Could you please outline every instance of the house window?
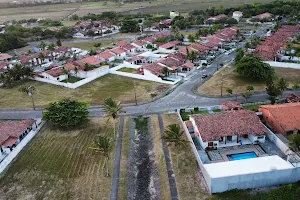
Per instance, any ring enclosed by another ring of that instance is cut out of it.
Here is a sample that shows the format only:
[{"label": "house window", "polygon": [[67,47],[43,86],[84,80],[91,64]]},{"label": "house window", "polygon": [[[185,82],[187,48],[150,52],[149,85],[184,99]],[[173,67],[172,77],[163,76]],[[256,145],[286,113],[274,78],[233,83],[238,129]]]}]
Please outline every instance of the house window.
[{"label": "house window", "polygon": [[232,136],[227,136],[227,140],[228,142],[232,142]]},{"label": "house window", "polygon": [[222,136],[219,140],[220,144],[221,143],[223,142],[223,138]]},{"label": "house window", "polygon": [[287,131],[287,136],[294,134],[293,133],[293,131]]},{"label": "house window", "polygon": [[259,136],[256,138],[260,139],[264,139],[264,136]]},{"label": "house window", "polygon": [[211,147],[213,146],[213,142],[208,142],[208,146]]}]

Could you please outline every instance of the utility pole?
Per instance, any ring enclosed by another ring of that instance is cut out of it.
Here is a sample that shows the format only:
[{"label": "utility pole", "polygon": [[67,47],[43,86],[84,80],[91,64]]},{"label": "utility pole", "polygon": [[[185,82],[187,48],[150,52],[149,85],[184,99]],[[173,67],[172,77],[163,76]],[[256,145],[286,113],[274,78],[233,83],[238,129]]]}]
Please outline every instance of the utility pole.
[{"label": "utility pole", "polygon": [[221,72],[221,98],[223,95],[223,74]]},{"label": "utility pole", "polygon": [[136,88],[136,84],[135,80],[133,80],[134,90],[135,106],[136,104],[137,106],[137,101]]}]

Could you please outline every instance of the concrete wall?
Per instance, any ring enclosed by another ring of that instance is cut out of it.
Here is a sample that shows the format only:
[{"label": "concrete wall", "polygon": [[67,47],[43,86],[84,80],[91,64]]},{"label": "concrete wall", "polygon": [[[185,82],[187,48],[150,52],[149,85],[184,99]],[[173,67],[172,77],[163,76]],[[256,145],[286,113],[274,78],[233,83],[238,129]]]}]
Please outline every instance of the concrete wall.
[{"label": "concrete wall", "polygon": [[283,142],[269,129],[264,125],[268,132],[267,136],[270,140],[271,141],[284,153],[287,154],[287,153],[289,149],[289,147]]},{"label": "concrete wall", "polygon": [[259,173],[239,175],[226,177],[216,178],[212,178],[211,181],[211,192],[214,193],[223,192],[228,190],[237,189],[257,188],[274,186],[282,184],[286,184],[295,182],[299,180],[300,180],[300,169],[298,168],[291,168],[293,169],[277,170]]},{"label": "concrete wall", "polygon": [[72,74],[73,74],[73,75],[81,78],[85,78],[97,76],[101,76],[105,75],[109,73],[109,66],[102,66],[100,67],[90,71],[78,71],[77,76],[74,71]]},{"label": "concrete wall", "polygon": [[38,119],[36,123],[38,125],[39,125],[36,129],[34,124],[33,126],[34,128],[22,139],[14,149],[10,152],[8,156],[4,158],[4,159],[0,164],[0,174],[4,172],[7,167],[11,164],[21,151],[31,140],[38,132],[44,124],[45,123],[40,120],[42,119]]},{"label": "concrete wall", "polygon": [[300,64],[293,63],[281,62],[269,61],[265,61],[265,63],[267,63],[271,65],[272,67],[276,67],[287,68],[300,69]]}]

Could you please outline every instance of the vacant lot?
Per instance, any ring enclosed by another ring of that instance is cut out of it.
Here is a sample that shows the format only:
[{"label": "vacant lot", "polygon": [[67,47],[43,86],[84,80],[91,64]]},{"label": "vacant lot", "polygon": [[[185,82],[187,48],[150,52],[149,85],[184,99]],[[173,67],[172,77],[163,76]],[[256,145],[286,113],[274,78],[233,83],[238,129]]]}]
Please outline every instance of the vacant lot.
[{"label": "vacant lot", "polygon": [[[103,171],[104,157],[100,154],[88,148],[93,145],[93,141],[98,134],[112,134],[112,125],[107,123],[107,119],[99,118],[93,118],[84,127],[71,130],[60,130],[49,125],[45,125],[37,136],[29,143],[28,147],[20,154],[18,158],[11,166],[5,175],[0,181],[0,199],[78,199],[109,199],[111,183],[111,177],[105,177]],[[110,156],[109,167],[110,165],[110,173],[112,173],[113,158],[115,153],[115,148],[114,146]]]},{"label": "vacant lot", "polygon": [[[169,147],[173,164],[173,168],[180,198],[186,200],[193,200],[195,199],[200,200],[204,200],[209,196],[206,191],[204,185],[205,183],[204,178],[202,178],[201,172],[197,165],[196,160],[189,144],[186,149],[182,149],[178,151],[172,146]],[[168,125],[175,123],[181,125],[177,114],[163,114],[164,126],[166,130]],[[179,164],[177,169],[176,160],[176,155],[177,151],[179,154]],[[187,140],[186,136],[183,137]]]},{"label": "vacant lot", "polygon": [[46,83],[35,81],[20,82],[20,83],[15,85],[11,88],[0,89],[0,108],[9,108],[13,107],[18,108],[27,107],[31,107],[30,97],[18,91],[19,87],[22,85],[33,85],[36,89],[34,97],[37,106],[43,106],[51,102],[66,98],[71,98],[87,102],[91,105],[98,105],[103,103],[105,98],[111,97],[121,101],[124,103],[134,103],[134,79],[136,86],[137,98],[138,102],[152,99],[151,98],[150,94],[154,92],[158,93],[169,87],[168,85],[163,85],[155,82],[145,81],[114,75],[107,75],[76,89],[71,89]]},{"label": "vacant lot", "polygon": [[[80,17],[89,13],[101,13],[107,11],[111,11],[129,13],[151,13],[156,14],[169,13],[170,10],[177,10],[183,12],[187,12],[196,9],[206,9],[213,6],[217,7],[222,6],[224,7],[235,6],[246,3],[251,3],[258,2],[263,3],[273,1],[271,0],[207,0],[203,1],[195,0],[159,0],[155,1],[147,1],[139,2],[127,3],[120,5],[115,4],[117,3],[108,0],[106,5],[104,2],[88,2],[80,4],[81,3],[73,3],[54,5],[45,5],[30,7],[0,9],[0,22],[3,22],[14,19],[16,20],[25,19],[36,18],[40,18],[44,17],[54,19],[62,19],[74,13],[78,14]],[[10,0],[2,0],[3,2]]]},{"label": "vacant lot", "polygon": [[119,41],[120,40],[98,40],[93,42],[88,41],[84,42],[79,42],[73,41],[75,42],[70,42],[66,43],[62,42],[62,46],[73,47],[79,48],[85,50],[97,49],[94,46],[95,43],[101,42],[101,47],[103,47],[112,46],[114,41],[115,43]]},{"label": "vacant lot", "polygon": [[[226,89],[228,88],[232,88],[234,94],[241,93],[245,92],[248,85],[252,85],[254,87],[254,91],[264,91],[266,86],[264,82],[254,81],[244,79],[234,72],[234,67],[227,67],[222,70],[218,72],[210,79],[202,85],[200,86],[199,90],[201,94],[203,94],[211,96],[220,96],[221,92],[222,78],[223,80],[223,95],[227,95]],[[300,70],[295,69],[281,68],[274,68],[276,73],[277,77],[283,77],[290,84],[289,87],[292,87],[292,84],[296,83],[300,84]]]}]

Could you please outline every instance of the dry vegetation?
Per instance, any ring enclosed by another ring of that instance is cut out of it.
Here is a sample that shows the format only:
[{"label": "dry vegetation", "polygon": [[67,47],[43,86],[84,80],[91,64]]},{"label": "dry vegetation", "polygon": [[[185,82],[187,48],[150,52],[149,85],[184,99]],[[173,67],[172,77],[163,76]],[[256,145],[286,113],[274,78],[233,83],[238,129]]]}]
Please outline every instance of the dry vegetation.
[{"label": "dry vegetation", "polygon": [[[173,168],[180,198],[186,200],[192,200],[196,199],[198,200],[207,199],[208,195],[205,188],[205,183],[204,179],[201,174],[201,172],[197,165],[196,160],[189,145],[186,150],[182,150],[179,156],[179,165],[177,169],[176,162],[176,158],[175,151],[174,147],[169,147],[170,152],[173,163]],[[164,127],[167,128],[167,126],[174,123],[181,124],[177,114],[164,114],[163,117],[164,123]],[[187,140],[186,136],[185,137]]]},{"label": "dry vegetation", "polygon": [[[86,102],[92,105],[98,105],[103,103],[105,98],[111,97],[116,99],[122,101],[122,103],[134,103],[134,88],[133,79],[126,77],[119,76],[115,75],[107,75],[80,87],[76,89],[71,89],[46,83],[35,81],[19,82],[21,83],[17,84],[10,88],[0,89],[0,107],[5,108],[9,108],[13,107],[15,108],[32,107],[31,102],[29,96],[18,91],[19,85],[33,85],[36,89],[34,97],[37,106],[43,106],[51,102],[59,100],[65,98],[71,98]],[[150,100],[151,98],[150,94],[153,92],[159,92],[161,87],[168,88],[169,86],[153,82],[140,80],[135,80],[136,85],[137,99],[140,103],[140,101]]]},{"label": "dry vegetation", "polygon": [[130,145],[130,117],[125,117],[124,121],[124,125],[122,143],[122,148],[120,166],[119,182],[118,191],[118,199],[127,199],[128,185],[128,161]]},{"label": "dry vegetation", "polygon": [[157,115],[153,115],[151,119],[152,120],[153,134],[154,149],[156,165],[157,166],[159,170],[161,191],[161,199],[171,199],[169,183],[166,165],[164,154],[162,147],[159,124]]},{"label": "dry vegetation", "polygon": [[178,10],[182,12],[187,12],[196,9],[206,9],[213,6],[217,7],[221,6],[226,7],[233,6],[245,3],[259,2],[263,3],[273,1],[271,0],[223,0],[219,1],[211,0],[202,1],[196,0],[158,0],[153,2],[152,0],[150,4],[149,1],[126,3],[122,5],[116,5],[116,3],[108,0],[106,6],[103,1],[101,2],[86,2],[81,4],[79,3],[73,3],[54,5],[45,5],[30,7],[14,8],[10,8],[0,9],[0,22],[2,22],[14,19],[18,20],[22,19],[39,18],[45,17],[53,19],[62,19],[68,16],[74,12],[80,16],[85,15],[89,13],[101,13],[107,11],[111,11],[131,13],[153,13],[158,14],[167,13],[171,10]]},{"label": "dry vegetation", "polygon": [[[103,169],[104,157],[100,154],[90,149],[93,144],[93,140],[97,134],[108,134],[112,132],[112,124],[107,124],[107,120],[102,118],[93,118],[83,127],[71,130],[63,130],[55,128],[49,125],[45,125],[36,137],[30,143],[27,148],[22,151],[17,160],[13,163],[4,176],[0,181],[0,199],[109,199],[111,183],[111,177],[105,177]],[[112,150],[109,163],[110,169],[110,173],[112,173],[113,160],[115,152],[115,146]]]},{"label": "dry vegetation", "polygon": [[[227,88],[232,88],[234,94],[242,93],[246,91],[246,87],[251,84],[254,88],[254,91],[264,91],[266,86],[264,82],[253,81],[244,79],[234,72],[234,67],[227,67],[222,70],[216,73],[215,75],[202,85],[200,86],[199,91],[202,95],[203,94],[211,96],[220,96],[221,90],[222,80],[223,78],[223,95],[229,95],[226,91]],[[296,83],[300,84],[300,70],[295,69],[281,68],[274,68],[276,73],[277,77],[282,77],[289,82],[289,87],[292,87],[292,84]]]}]

